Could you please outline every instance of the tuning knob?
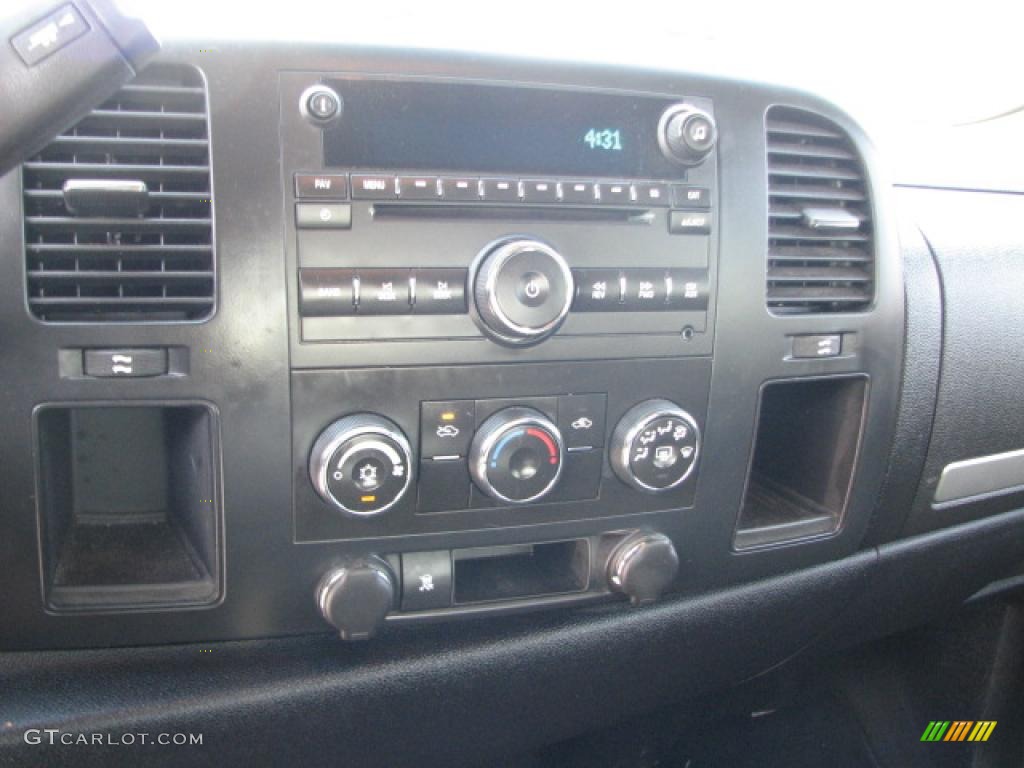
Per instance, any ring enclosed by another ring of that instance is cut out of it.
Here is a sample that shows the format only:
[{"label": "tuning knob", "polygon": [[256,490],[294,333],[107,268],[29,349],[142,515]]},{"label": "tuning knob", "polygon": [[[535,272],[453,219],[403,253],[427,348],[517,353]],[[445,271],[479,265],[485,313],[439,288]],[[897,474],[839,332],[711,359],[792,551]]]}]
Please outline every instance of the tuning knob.
[{"label": "tuning knob", "polygon": [[524,407],[511,407],[494,414],[485,420],[475,435],[470,448],[469,461],[470,472],[478,487],[493,499],[511,504],[523,504],[539,500],[551,492],[559,480],[562,471],[564,443],[560,432],[552,421],[538,411]]},{"label": "tuning knob", "polygon": [[574,293],[572,272],[564,258],[548,244],[530,238],[510,238],[488,246],[477,258],[472,271],[471,283],[473,287],[474,317],[481,329],[497,341],[512,345],[527,345],[537,343],[554,333],[568,314]]},{"label": "tuning knob", "polygon": [[383,624],[387,613],[394,607],[396,595],[396,579],[387,563],[377,555],[371,555],[331,569],[323,576],[316,590],[316,599],[319,610],[324,619],[338,629],[342,640],[358,640],[371,638]]},{"label": "tuning knob", "polygon": [[711,152],[717,139],[717,128],[713,117],[708,113],[689,104],[680,104],[667,108],[659,121],[658,134],[659,145],[664,155],[675,162],[689,166],[697,165]]},{"label": "tuning knob", "polygon": [[412,454],[408,440],[397,425],[385,418],[369,414],[355,414],[335,421],[322,432],[313,445],[309,460],[309,473],[315,489],[324,500],[345,514],[361,517],[368,517],[384,513],[400,500],[411,484]]},{"label": "tuning knob", "polygon": [[621,419],[613,432],[609,457],[613,471],[623,482],[640,491],[651,493],[663,492],[680,485],[692,472],[697,460],[700,444],[699,428],[689,413],[668,400],[656,399],[646,401],[631,408]]},{"label": "tuning knob", "polygon": [[679,569],[679,559],[671,540],[662,534],[638,532],[625,538],[613,551],[608,562],[607,576],[611,588],[628,596],[633,604],[638,605],[655,601],[674,581]]}]

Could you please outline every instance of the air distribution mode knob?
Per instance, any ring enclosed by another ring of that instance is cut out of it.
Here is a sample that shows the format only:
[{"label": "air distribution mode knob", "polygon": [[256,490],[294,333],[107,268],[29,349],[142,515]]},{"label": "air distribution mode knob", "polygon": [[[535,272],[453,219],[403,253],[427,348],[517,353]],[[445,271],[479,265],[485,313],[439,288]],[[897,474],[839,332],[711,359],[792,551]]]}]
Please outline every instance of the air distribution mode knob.
[{"label": "air distribution mode knob", "polygon": [[319,610],[324,619],[338,630],[343,640],[357,640],[370,638],[381,628],[388,612],[394,607],[396,599],[396,579],[391,569],[383,559],[375,555],[369,555],[332,568],[321,579],[316,590],[316,601]]},{"label": "air distribution mode knob", "polygon": [[527,237],[511,237],[491,244],[478,255],[471,271],[474,305],[472,314],[482,330],[497,341],[511,345],[529,345],[543,340],[555,332],[568,313],[574,296],[574,284],[571,270],[563,257],[549,244]]},{"label": "air distribution mode knob", "polygon": [[680,164],[690,166],[699,164],[711,152],[717,139],[717,128],[713,117],[708,113],[690,104],[679,104],[668,108],[663,114],[659,122],[658,133],[659,146],[666,157]]},{"label": "air distribution mode knob", "polygon": [[554,489],[561,475],[564,455],[563,439],[556,425],[547,417],[535,409],[523,407],[510,407],[497,412],[485,420],[474,436],[470,449],[469,464],[471,474],[478,487],[493,499],[510,504],[523,504],[540,500]]},{"label": "air distribution mode knob", "polygon": [[694,469],[700,448],[700,434],[696,422],[685,410],[668,400],[654,399],[636,405],[624,414],[613,432],[609,457],[613,471],[623,482],[640,491],[654,493],[670,490],[684,482]]},{"label": "air distribution mode knob", "polygon": [[409,442],[399,427],[389,420],[372,414],[355,414],[339,419],[327,427],[315,441],[309,457],[309,472],[314,488],[325,501],[344,513],[358,517],[368,517],[384,513],[400,500],[410,487],[412,467],[412,454]]},{"label": "air distribution mode knob", "polygon": [[656,601],[674,581],[679,569],[679,559],[674,546],[669,538],[659,533],[637,532],[627,537],[614,549],[609,559],[607,577],[611,588],[628,596],[635,605]]}]

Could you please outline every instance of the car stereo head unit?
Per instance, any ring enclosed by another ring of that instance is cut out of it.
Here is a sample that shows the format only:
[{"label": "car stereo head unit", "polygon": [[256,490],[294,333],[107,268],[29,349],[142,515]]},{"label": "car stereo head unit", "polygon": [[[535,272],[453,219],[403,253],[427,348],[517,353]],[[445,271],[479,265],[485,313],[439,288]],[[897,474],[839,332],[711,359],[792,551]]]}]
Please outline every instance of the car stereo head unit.
[{"label": "car stereo head unit", "polygon": [[717,130],[711,101],[698,97],[519,84],[286,73],[282,75],[283,167],[290,194],[289,260],[294,289],[293,365],[300,367],[363,364],[414,364],[710,354],[717,253],[715,223]]}]

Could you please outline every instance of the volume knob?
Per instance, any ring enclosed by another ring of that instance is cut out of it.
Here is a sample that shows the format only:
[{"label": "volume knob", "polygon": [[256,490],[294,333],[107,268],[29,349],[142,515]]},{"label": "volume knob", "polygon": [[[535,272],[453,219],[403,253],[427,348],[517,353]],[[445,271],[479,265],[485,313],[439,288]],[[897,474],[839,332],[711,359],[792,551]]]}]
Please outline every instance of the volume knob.
[{"label": "volume knob", "polygon": [[538,240],[526,238],[512,238],[489,245],[477,258],[472,273],[474,317],[483,331],[499,342],[519,346],[537,343],[554,333],[568,314],[574,294],[574,284],[571,270],[563,257],[551,246]]}]

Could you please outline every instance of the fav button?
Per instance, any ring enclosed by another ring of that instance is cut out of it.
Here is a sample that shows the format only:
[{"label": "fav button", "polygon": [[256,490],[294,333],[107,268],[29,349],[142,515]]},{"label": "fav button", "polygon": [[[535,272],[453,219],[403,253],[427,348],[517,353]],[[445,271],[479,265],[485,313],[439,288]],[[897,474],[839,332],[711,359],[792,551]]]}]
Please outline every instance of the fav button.
[{"label": "fav button", "polygon": [[519,201],[520,197],[519,192],[519,182],[515,179],[484,179],[482,183],[483,195],[484,199],[488,201]]},{"label": "fav button", "polygon": [[348,177],[344,174],[308,174],[296,173],[295,178],[295,184],[296,196],[302,198],[323,198],[348,199]]}]

